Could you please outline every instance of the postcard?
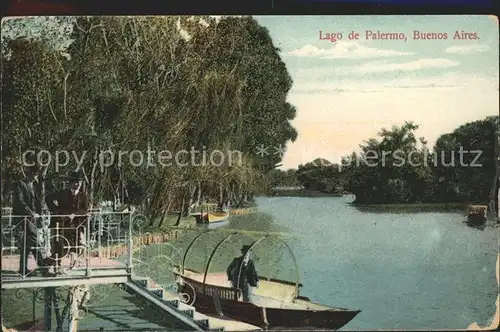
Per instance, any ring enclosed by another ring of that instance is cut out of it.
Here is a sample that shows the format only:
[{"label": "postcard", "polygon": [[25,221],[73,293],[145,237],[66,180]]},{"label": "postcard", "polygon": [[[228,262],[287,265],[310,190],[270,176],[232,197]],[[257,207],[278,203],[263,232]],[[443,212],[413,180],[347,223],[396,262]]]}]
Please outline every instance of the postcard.
[{"label": "postcard", "polygon": [[366,330],[493,329],[499,325],[498,302],[500,158],[498,17],[482,15],[442,16],[49,16],[2,19],[2,331],[116,330],[239,331],[277,330]]}]

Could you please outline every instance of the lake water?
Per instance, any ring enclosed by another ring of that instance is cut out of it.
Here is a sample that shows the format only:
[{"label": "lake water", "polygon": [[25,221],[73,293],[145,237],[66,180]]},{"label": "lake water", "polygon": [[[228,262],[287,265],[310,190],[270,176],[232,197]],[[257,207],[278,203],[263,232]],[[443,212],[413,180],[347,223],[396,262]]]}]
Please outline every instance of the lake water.
[{"label": "lake water", "polygon": [[300,268],[301,294],[316,302],[363,311],[342,330],[371,329],[437,329],[441,328],[460,329],[468,327],[471,323],[488,324],[495,313],[495,302],[498,292],[495,271],[496,258],[498,251],[498,228],[475,229],[465,225],[463,212],[396,213],[392,211],[362,211],[348,204],[349,198],[311,198],[280,197],[276,198],[261,198],[257,200],[259,210],[274,217],[271,222],[268,218],[240,217],[233,220],[227,227],[232,228],[268,231],[284,231],[300,237],[289,241]]},{"label": "lake water", "polygon": [[[270,232],[284,232],[294,237],[287,239],[297,261],[302,295],[316,302],[338,307],[363,310],[342,330],[380,329],[464,329],[474,322],[487,326],[495,311],[495,302],[498,291],[495,274],[496,256],[498,252],[498,228],[475,229],[465,225],[463,212],[401,212],[377,210],[360,210],[348,204],[352,198],[341,197],[309,198],[278,197],[274,198],[259,198],[257,202],[260,213],[233,217],[224,228]],[[166,315],[137,303],[137,298],[118,289],[94,304],[80,323],[82,330],[135,330],[152,329],[187,330]],[[234,236],[222,243],[228,232],[209,232],[198,239],[186,256],[186,267],[202,271],[208,264],[210,273],[224,271],[232,257],[239,254],[239,247],[259,239],[262,235]],[[181,259],[190,241],[200,233],[194,231],[187,234],[174,244],[181,253],[172,256],[172,244],[152,245],[138,251],[135,264],[134,273],[148,276],[165,287],[174,282],[167,263],[168,258]],[[271,237],[253,249],[258,275],[294,281],[295,271],[292,256],[284,244]],[[1,298],[9,304],[2,309],[9,326],[32,320],[32,300],[28,293],[21,301],[12,291]],[[39,302],[34,317],[43,318],[43,307]]]}]

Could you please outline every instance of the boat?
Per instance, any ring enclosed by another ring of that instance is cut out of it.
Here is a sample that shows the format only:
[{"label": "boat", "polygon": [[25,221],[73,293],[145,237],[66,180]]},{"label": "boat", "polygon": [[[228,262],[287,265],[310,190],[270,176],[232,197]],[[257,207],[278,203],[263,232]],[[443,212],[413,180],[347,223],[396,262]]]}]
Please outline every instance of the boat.
[{"label": "boat", "polygon": [[487,205],[470,205],[468,206],[467,217],[467,223],[474,225],[480,226],[485,224],[487,220],[487,209],[488,209]]},{"label": "boat", "polygon": [[224,211],[220,211],[217,204],[204,204],[200,206],[200,211],[196,212],[190,213],[190,215],[196,218],[197,223],[203,224],[208,223],[215,223],[222,222],[228,220],[230,214],[228,210]]},{"label": "boat", "polygon": [[[183,267],[177,266],[173,270],[177,283],[177,290],[187,303],[195,307],[197,311],[207,315],[223,317],[247,323],[263,329],[310,329],[336,330],[344,326],[357,316],[362,311],[329,306],[313,302],[308,298],[299,294],[299,288],[303,286],[298,281],[294,282],[259,276],[258,288],[251,288],[250,301],[243,301],[241,290],[233,287],[228,280],[225,272],[219,272],[209,273],[210,258],[204,272],[198,271],[184,267],[184,262],[190,247],[202,234],[193,240],[184,254]],[[219,243],[210,257],[214,257],[216,250],[222,243],[226,243],[233,234],[228,236]],[[262,239],[249,246],[250,250],[255,244],[259,243]],[[204,234],[215,232],[216,231],[208,231]],[[294,257],[295,268],[297,265]],[[268,235],[266,239],[272,237]],[[297,280],[299,275],[297,271]]]},{"label": "boat", "polygon": [[223,211],[219,212],[208,213],[207,223],[216,223],[226,221],[229,217],[229,213],[227,210],[226,212]]},{"label": "boat", "polygon": [[229,225],[229,221],[227,218],[226,220],[219,222],[213,223],[215,222],[209,223],[202,223],[198,224],[197,228],[200,229],[206,229],[211,230],[225,227]]},{"label": "boat", "polygon": [[262,328],[271,329],[324,329],[337,330],[351,321],[361,311],[332,307],[312,302],[308,297],[294,295],[294,283],[275,279],[263,280],[259,281],[259,288],[255,289],[251,297],[251,302],[243,302],[240,296],[241,290],[232,287],[224,274],[208,274],[204,284],[204,274],[185,269],[183,274],[178,274],[180,281],[179,292],[194,298],[193,305],[199,312],[210,315],[221,315]]}]

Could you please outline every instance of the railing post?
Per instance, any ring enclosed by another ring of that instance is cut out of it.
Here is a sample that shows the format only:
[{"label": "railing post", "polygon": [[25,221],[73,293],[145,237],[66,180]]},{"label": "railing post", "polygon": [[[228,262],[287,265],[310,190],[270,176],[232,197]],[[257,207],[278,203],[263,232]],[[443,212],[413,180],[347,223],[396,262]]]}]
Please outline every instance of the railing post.
[{"label": "railing post", "polygon": [[101,211],[99,211],[98,226],[97,240],[98,252],[98,257],[101,258],[101,238],[103,234],[103,221],[102,219],[103,215]]},{"label": "railing post", "polygon": [[28,271],[24,268],[27,266],[27,261],[28,259],[26,251],[27,247],[27,226],[28,228],[27,221],[28,223],[26,216],[25,218],[24,216],[23,221],[24,226],[22,231],[23,233],[23,243],[22,248],[19,248],[20,256],[20,264],[22,276],[22,279],[25,279]]},{"label": "railing post", "polygon": [[43,291],[44,291],[44,327],[45,331],[51,331],[52,329],[52,307],[51,307],[54,294],[54,288],[50,287],[46,287]]},{"label": "railing post", "polygon": [[91,276],[91,250],[90,246],[91,238],[91,229],[92,213],[93,212],[89,213],[87,218],[86,233],[86,246],[85,244],[86,250],[86,276],[89,277]]},{"label": "railing post", "polygon": [[132,223],[132,213],[129,212],[128,234],[129,238],[128,243],[129,246],[128,251],[128,260],[127,269],[129,274],[132,274],[133,256],[133,247],[132,228],[133,230]]}]

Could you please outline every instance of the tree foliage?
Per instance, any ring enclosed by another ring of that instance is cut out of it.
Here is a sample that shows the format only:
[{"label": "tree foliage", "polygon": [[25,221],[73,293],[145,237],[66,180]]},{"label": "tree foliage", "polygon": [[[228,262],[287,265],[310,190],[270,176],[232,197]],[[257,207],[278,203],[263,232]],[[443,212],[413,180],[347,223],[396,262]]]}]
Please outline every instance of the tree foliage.
[{"label": "tree foliage", "polygon": [[[360,146],[361,152],[343,158],[340,166],[320,158],[287,172],[292,173],[305,188],[326,193],[339,192],[346,189],[356,195],[356,203],[363,204],[392,203],[416,203],[425,202],[440,203],[449,202],[490,203],[496,200],[496,179],[498,175],[495,166],[495,142],[498,138],[499,118],[494,115],[479,121],[464,124],[452,132],[440,136],[432,150],[428,149],[424,138],[417,139],[414,132],[419,128],[415,123],[408,122],[390,129],[382,129],[378,137],[369,139]],[[283,176],[277,181],[273,182],[275,186],[283,185],[289,179]]]},{"label": "tree foliage", "polygon": [[[198,200],[230,200],[240,203],[262,190],[266,184],[264,173],[280,161],[278,156],[266,159],[257,156],[255,145],[277,146],[294,140],[297,134],[289,122],[295,115],[295,108],[285,101],[292,81],[267,30],[250,17],[227,18],[217,21],[209,17],[80,17],[72,21],[71,30],[56,24],[51,19],[44,26],[61,40],[72,40],[69,46],[55,38],[25,38],[29,33],[17,33],[8,44],[9,56],[3,55],[4,123],[3,148],[4,160],[13,161],[2,165],[2,171],[9,179],[19,168],[20,153],[33,146],[50,151],[65,150],[80,156],[85,153],[82,165],[94,204],[104,199],[127,199],[141,206],[153,217],[171,209],[187,211],[187,207]],[[140,165],[131,164],[127,158],[121,163],[116,159],[119,151],[170,151],[193,150],[210,152],[222,150],[226,160],[219,166],[208,163],[202,164],[203,156],[199,153],[185,165],[159,166],[155,155],[155,167],[145,162]],[[44,168],[46,179],[56,179],[76,166],[73,157],[71,162],[63,169],[56,169],[54,163]],[[115,152],[115,160],[110,166],[102,167],[103,150]],[[236,151],[238,158],[229,164],[227,155]],[[25,22],[16,28],[22,31]]]}]

